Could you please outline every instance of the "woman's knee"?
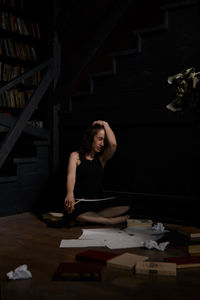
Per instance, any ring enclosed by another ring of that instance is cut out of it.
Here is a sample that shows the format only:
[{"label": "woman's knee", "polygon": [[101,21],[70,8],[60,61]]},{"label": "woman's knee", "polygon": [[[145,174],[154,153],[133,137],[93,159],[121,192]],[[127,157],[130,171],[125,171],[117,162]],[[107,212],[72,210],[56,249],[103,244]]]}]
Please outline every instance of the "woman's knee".
[{"label": "woman's knee", "polygon": [[76,220],[76,221],[80,222],[84,222],[85,221],[85,217],[82,215],[80,215],[75,218]]},{"label": "woman's knee", "polygon": [[85,212],[87,213],[83,213],[79,215],[76,217],[76,221],[80,222],[84,223],[82,222],[87,222],[92,216],[92,218],[97,216],[96,215],[95,213],[93,216],[93,212]]}]

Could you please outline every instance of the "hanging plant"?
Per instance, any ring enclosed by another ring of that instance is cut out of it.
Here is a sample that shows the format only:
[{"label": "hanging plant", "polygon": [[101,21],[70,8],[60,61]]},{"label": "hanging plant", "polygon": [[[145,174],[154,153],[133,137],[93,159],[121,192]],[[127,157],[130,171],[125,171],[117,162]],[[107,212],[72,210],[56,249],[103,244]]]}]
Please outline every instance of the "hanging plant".
[{"label": "hanging plant", "polygon": [[200,76],[200,72],[195,72],[195,68],[192,67],[185,70],[181,73],[168,77],[168,84],[176,84],[176,91],[175,98],[165,107],[168,109],[174,112],[187,110],[196,111],[196,112],[200,110],[200,81],[198,77]]}]

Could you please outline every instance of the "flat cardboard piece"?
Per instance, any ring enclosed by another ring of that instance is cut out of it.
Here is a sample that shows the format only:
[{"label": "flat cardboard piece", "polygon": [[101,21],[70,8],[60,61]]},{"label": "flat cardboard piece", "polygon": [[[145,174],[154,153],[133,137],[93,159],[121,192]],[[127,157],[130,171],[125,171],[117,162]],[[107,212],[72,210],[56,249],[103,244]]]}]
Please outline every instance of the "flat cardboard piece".
[{"label": "flat cardboard piece", "polygon": [[143,256],[130,253],[126,253],[119,255],[111,259],[107,260],[107,266],[115,267],[118,268],[123,269],[130,270],[134,268],[137,262],[147,260],[148,258],[147,256]]}]

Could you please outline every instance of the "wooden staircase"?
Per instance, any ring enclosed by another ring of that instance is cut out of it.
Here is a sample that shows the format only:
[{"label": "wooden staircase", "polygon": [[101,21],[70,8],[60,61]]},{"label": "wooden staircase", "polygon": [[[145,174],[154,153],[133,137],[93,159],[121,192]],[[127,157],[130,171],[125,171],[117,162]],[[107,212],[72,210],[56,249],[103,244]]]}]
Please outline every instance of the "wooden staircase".
[{"label": "wooden staircase", "polygon": [[[8,83],[0,89],[1,93],[13,86],[34,72],[42,69],[47,68],[42,79],[27,104],[16,117],[7,116],[3,114],[0,115],[0,123],[4,126],[9,128],[2,138],[0,150],[0,167],[2,167],[0,171],[0,192],[1,196],[0,211],[0,216],[17,213],[25,211],[31,211],[40,209],[45,204],[45,194],[47,190],[48,179],[51,173],[56,151],[56,144],[54,139],[58,125],[54,123],[56,115],[54,113],[55,109],[49,92],[48,105],[52,120],[51,129],[38,128],[28,124],[29,119],[37,108],[41,100],[51,85],[55,86],[58,80],[60,59],[59,52],[59,44],[55,38],[54,51],[54,57],[27,72]],[[51,95],[53,90],[52,88]]]},{"label": "wooden staircase", "polygon": [[160,7],[161,3],[171,2],[169,1],[158,0],[151,3],[145,3],[145,10],[144,8],[144,4],[141,2],[134,1],[115,27],[104,42],[99,48],[95,54],[88,63],[82,71],[79,77],[74,84],[71,89],[71,94],[75,94],[82,90],[90,90],[89,88],[91,79],[97,77],[107,75],[115,74],[115,67],[116,63],[111,57],[115,57],[115,53],[121,55],[123,52],[125,56],[131,49],[137,48],[137,39],[134,38],[133,33],[136,29],[137,30],[144,28],[151,28],[152,26],[156,26],[163,21],[162,15],[160,11]]},{"label": "wooden staircase", "polygon": [[[198,5],[198,1],[187,1],[187,0],[174,3],[168,3],[160,7],[158,12],[158,8],[155,12],[153,20],[147,20],[148,27],[137,28],[137,26],[129,26],[129,32],[131,27],[132,31],[127,42],[127,19],[131,14],[131,9],[125,16],[126,22],[122,22],[121,26],[117,27],[108,38],[103,45],[81,73],[79,78],[70,89],[70,96],[61,103],[61,113],[69,111],[67,112],[78,115],[80,111],[81,115],[89,113],[91,115],[98,111],[97,116],[107,118],[111,112],[121,113],[123,110],[123,106],[121,102],[111,100],[110,103],[103,101],[103,95],[113,88],[114,85],[118,85],[118,81],[120,80],[120,72],[126,72],[127,76],[131,75],[127,72],[137,72],[133,70],[129,70],[126,61],[130,60],[137,64],[137,68],[143,68],[143,62],[151,53],[147,54],[146,45],[150,39],[154,47],[154,51],[158,51],[157,45],[164,36],[163,34],[161,39],[160,34],[167,32],[169,25],[169,14],[171,14],[175,11]],[[133,83],[133,87],[129,92],[137,94],[141,88],[137,87],[133,88],[138,82]],[[124,86],[123,90],[118,89],[113,92],[115,93],[127,93],[125,89],[130,87]],[[138,69],[139,75],[145,76],[143,75],[144,69]],[[114,43],[113,40],[118,38],[122,43]],[[168,114],[163,116],[164,118],[168,118]],[[125,38],[122,37],[124,32],[126,34]],[[149,72],[149,77],[152,72],[152,68]],[[108,114],[105,114],[105,106],[108,113]],[[109,47],[109,44],[115,46]],[[111,95],[112,99],[115,95]],[[168,74],[166,74],[167,79]]]},{"label": "wooden staircase", "polygon": [[[9,214],[18,213],[25,211],[30,211],[36,209],[38,202],[35,201],[42,201],[41,196],[44,192],[44,188],[46,187],[49,175],[49,164],[48,160],[49,152],[49,142],[45,141],[34,141],[33,145],[36,151],[35,156],[29,157],[18,157],[13,159],[14,168],[10,169],[10,173],[5,173],[3,177],[3,170],[1,171],[2,173],[0,177],[0,183],[1,199],[4,203],[3,207],[0,212],[0,216],[9,215]],[[5,171],[8,172],[8,168],[9,167],[5,166]]]}]

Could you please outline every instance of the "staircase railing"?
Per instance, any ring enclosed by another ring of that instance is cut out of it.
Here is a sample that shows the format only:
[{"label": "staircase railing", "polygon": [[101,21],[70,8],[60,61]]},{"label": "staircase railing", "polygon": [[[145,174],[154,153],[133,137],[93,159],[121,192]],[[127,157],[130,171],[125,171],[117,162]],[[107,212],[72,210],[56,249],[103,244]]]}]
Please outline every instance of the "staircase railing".
[{"label": "staircase railing", "polygon": [[59,44],[56,33],[54,36],[54,57],[42,63],[18,77],[12,80],[0,88],[0,95],[9,89],[14,87],[22,81],[28,78],[36,72],[46,69],[46,71],[41,81],[32,95],[30,99],[25,106],[17,118],[0,114],[0,124],[10,128],[8,132],[2,141],[0,145],[0,168],[1,168],[22,132],[23,131],[29,134],[43,138],[49,139],[50,135],[48,131],[43,129],[38,129],[32,128],[27,123],[40,102],[43,96],[49,87],[52,82],[54,83],[54,89],[58,80],[60,67],[60,57]]}]

